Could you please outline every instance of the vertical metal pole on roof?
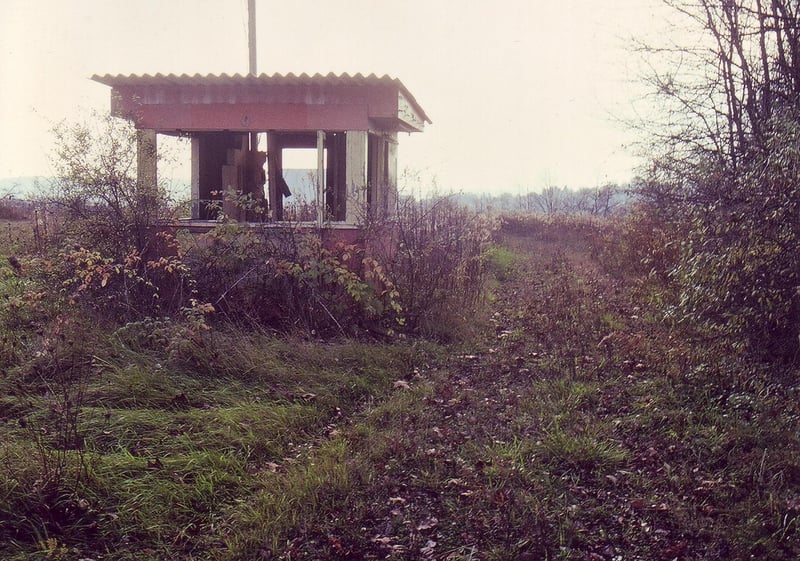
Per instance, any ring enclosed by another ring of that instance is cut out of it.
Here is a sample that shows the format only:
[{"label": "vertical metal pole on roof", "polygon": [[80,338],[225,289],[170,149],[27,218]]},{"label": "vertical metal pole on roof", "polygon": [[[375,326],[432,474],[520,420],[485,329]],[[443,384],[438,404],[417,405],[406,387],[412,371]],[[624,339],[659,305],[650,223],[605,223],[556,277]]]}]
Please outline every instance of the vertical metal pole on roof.
[{"label": "vertical metal pole on roof", "polygon": [[249,74],[253,75],[257,74],[256,38],[256,15],[255,0],[248,0],[248,40],[249,62]]},{"label": "vertical metal pole on roof", "polygon": [[[248,0],[248,49],[249,59],[248,70],[250,75],[255,76],[257,73],[257,60],[256,37],[256,15],[255,0]],[[258,150],[258,132],[250,132],[250,149],[254,152]]]}]

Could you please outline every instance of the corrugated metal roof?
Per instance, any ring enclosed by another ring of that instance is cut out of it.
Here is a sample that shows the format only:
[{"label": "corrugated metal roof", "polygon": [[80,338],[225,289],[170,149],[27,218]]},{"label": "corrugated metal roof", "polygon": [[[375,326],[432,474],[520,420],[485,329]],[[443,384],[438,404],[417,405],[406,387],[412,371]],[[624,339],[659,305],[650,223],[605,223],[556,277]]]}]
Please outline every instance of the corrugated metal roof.
[{"label": "corrugated metal roof", "polygon": [[366,76],[360,73],[352,75],[345,73],[341,74],[329,73],[325,75],[318,73],[311,75],[304,73],[297,75],[293,73],[285,74],[236,74],[230,75],[225,73],[219,74],[164,74],[158,73],[154,75],[146,74],[140,75],[132,74],[128,75],[118,74],[93,75],[91,79],[102,84],[112,87],[175,86],[233,86],[238,85],[261,86],[390,86],[398,89],[415,107],[426,122],[431,123],[430,119],[411,93],[400,80],[387,75],[379,76],[373,73]]}]

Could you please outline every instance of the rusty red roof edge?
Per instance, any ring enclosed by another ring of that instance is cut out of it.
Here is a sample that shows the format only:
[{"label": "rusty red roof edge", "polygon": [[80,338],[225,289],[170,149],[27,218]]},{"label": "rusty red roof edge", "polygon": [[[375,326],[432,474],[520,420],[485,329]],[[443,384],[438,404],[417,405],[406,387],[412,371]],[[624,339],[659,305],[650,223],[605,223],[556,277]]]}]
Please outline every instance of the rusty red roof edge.
[{"label": "rusty red roof edge", "polygon": [[373,73],[366,76],[360,73],[352,75],[347,73],[340,74],[330,73],[325,75],[318,73],[311,75],[304,73],[298,75],[293,73],[283,74],[276,73],[270,74],[212,74],[164,74],[158,73],[154,75],[146,74],[114,75],[108,74],[91,76],[92,80],[110,87],[145,86],[155,85],[166,86],[265,85],[265,86],[292,85],[305,86],[344,85],[367,86],[395,86],[419,112],[427,124],[432,122],[416,99],[400,80],[385,74],[380,76]]}]

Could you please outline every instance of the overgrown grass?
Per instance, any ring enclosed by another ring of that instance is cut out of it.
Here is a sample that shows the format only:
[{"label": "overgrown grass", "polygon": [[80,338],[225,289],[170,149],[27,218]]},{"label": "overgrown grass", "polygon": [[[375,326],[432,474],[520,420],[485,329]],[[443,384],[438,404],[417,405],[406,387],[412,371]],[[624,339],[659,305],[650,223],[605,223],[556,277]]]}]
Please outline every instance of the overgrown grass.
[{"label": "overgrown grass", "polygon": [[[37,513],[50,506],[37,492],[45,476],[40,455],[59,453],[48,440],[53,427],[46,419],[56,413],[54,373],[24,363],[10,369],[0,383],[5,402],[10,406],[0,428],[3,442],[3,492],[0,496],[0,528],[5,558],[25,558],[52,537],[69,551],[103,553],[91,543],[101,543],[117,558],[157,559],[176,554],[205,558],[226,541],[218,532],[226,516],[260,487],[263,477],[299,460],[307,446],[329,433],[361,404],[391,393],[394,381],[410,376],[417,361],[427,350],[417,344],[387,346],[355,342],[312,344],[261,334],[218,330],[208,348],[197,348],[196,363],[216,355],[213,367],[191,369],[195,362],[185,349],[179,357],[155,348],[130,348],[117,336],[82,351],[92,366],[79,399],[75,429],[81,442],[63,457],[65,473],[78,467],[85,472],[79,479],[66,476],[58,484],[63,510],[46,518]],[[45,352],[50,363],[65,350],[59,347]],[[68,335],[60,345],[73,349],[77,343]]]},{"label": "overgrown grass", "polygon": [[[800,551],[800,409],[795,365],[751,363],[697,329],[665,320],[661,303],[670,299],[669,286],[647,271],[615,265],[630,251],[630,240],[593,252],[609,240],[609,223],[595,229],[590,223],[559,239],[560,229],[506,232],[506,240],[482,254],[493,275],[491,309],[475,321],[474,338],[445,346],[397,337],[391,344],[345,340],[322,342],[231,326],[188,337],[178,321],[138,321],[109,333],[73,320],[75,329],[37,333],[36,321],[24,323],[0,384],[4,421],[0,426],[0,556],[11,559],[412,559],[796,559]],[[76,394],[59,391],[66,371],[80,376]],[[45,466],[61,467],[58,494],[43,476]],[[73,426],[58,423],[76,404]],[[56,444],[64,434],[73,436],[73,447]]]},{"label": "overgrown grass", "polygon": [[[697,334],[660,322],[653,301],[637,301],[642,286],[629,286],[584,258],[585,240],[576,246],[534,238],[510,240],[517,255],[527,243],[535,261],[516,273],[518,281],[502,290],[494,328],[472,353],[463,353],[445,368],[423,370],[413,388],[374,408],[335,441],[342,474],[323,467],[311,475],[305,470],[312,465],[328,466],[329,451],[315,450],[299,470],[287,474],[282,483],[296,488],[298,472],[313,479],[313,509],[273,502],[276,496],[269,490],[267,503],[298,516],[270,530],[271,540],[259,532],[274,510],[251,509],[230,558],[261,554],[299,558],[374,557],[421,558],[653,559],[794,558],[797,554],[797,427],[793,369],[765,372],[756,365],[728,358],[723,347],[711,343],[695,346]],[[335,506],[315,501],[321,496],[334,498]],[[507,297],[513,289],[523,294],[523,300]]]}]

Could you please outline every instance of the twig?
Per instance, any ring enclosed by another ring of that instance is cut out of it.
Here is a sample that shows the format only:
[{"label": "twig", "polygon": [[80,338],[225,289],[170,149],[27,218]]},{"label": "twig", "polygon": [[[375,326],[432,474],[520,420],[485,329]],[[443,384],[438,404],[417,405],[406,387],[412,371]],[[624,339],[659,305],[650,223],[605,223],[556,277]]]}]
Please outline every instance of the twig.
[{"label": "twig", "polygon": [[214,303],[215,306],[221,302],[231,290],[235,287],[255,270],[258,268],[259,264],[258,263],[255,265],[243,275],[234,282],[231,286],[226,289]]}]

